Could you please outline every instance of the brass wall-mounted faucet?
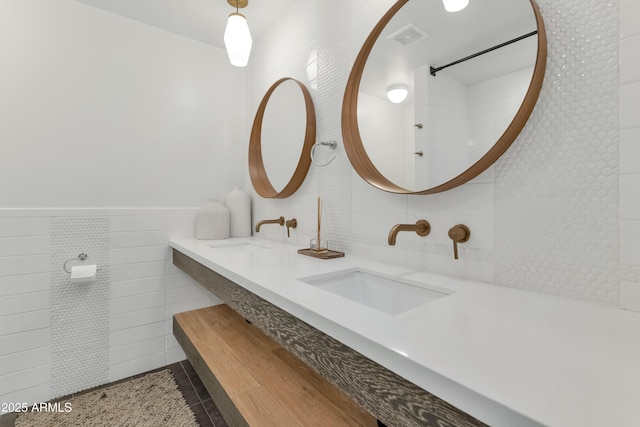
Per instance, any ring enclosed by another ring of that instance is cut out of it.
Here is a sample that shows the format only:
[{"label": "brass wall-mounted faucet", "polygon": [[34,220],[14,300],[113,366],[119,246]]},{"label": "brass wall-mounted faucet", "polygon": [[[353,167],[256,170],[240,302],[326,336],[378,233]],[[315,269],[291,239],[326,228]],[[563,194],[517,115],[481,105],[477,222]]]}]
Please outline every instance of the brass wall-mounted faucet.
[{"label": "brass wall-mounted faucet", "polygon": [[287,230],[287,237],[290,237],[290,228],[297,228],[297,220],[294,218],[290,219],[292,220],[287,220],[285,224],[286,224]]},{"label": "brass wall-mounted faucet", "polygon": [[393,227],[390,231],[388,237],[388,243],[391,247],[395,245],[398,232],[403,231],[411,231],[415,232],[420,236],[426,236],[431,232],[431,227],[428,221],[424,220],[419,220],[414,224],[398,224]]},{"label": "brass wall-mounted faucet", "polygon": [[285,226],[285,218],[281,215],[278,219],[264,220],[259,221],[256,223],[255,232],[259,232],[262,225],[267,224],[277,224],[281,226]]},{"label": "brass wall-mounted faucet", "polygon": [[458,246],[457,248],[458,243],[464,243],[468,241],[470,237],[470,229],[466,225],[462,224],[458,224],[453,227],[448,231],[448,235],[453,241],[454,255],[454,259],[458,260]]}]

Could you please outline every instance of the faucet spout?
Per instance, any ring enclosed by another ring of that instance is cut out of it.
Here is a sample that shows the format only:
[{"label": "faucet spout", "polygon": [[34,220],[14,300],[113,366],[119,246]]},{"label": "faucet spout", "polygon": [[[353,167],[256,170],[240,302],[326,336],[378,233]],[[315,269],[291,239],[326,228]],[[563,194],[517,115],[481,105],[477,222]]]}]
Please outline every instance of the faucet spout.
[{"label": "faucet spout", "polygon": [[281,226],[284,226],[285,222],[285,218],[282,216],[277,219],[265,220],[258,221],[256,224],[255,231],[259,232],[262,225],[267,224],[277,224]]},{"label": "faucet spout", "polygon": [[395,246],[397,234],[401,231],[411,231],[415,232],[420,236],[426,236],[430,233],[431,229],[429,222],[425,220],[419,220],[414,224],[398,224],[393,227],[390,231],[388,237],[388,244],[391,246]]}]

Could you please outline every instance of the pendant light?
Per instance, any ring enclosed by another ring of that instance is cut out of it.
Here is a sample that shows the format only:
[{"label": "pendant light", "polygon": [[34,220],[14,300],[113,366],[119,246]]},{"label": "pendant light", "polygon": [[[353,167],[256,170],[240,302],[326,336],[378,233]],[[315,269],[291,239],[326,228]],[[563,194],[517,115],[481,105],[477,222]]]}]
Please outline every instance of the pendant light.
[{"label": "pendant light", "polygon": [[443,0],[444,7],[446,11],[451,12],[456,12],[460,11],[468,6],[469,2],[469,0]]},{"label": "pendant light", "polygon": [[238,8],[245,8],[248,4],[248,0],[227,0],[230,5],[236,7],[236,12],[230,14],[227,23],[224,35],[224,41],[229,59],[231,64],[238,67],[242,67],[247,66],[252,46],[252,39],[248,24],[245,16],[238,12]]}]

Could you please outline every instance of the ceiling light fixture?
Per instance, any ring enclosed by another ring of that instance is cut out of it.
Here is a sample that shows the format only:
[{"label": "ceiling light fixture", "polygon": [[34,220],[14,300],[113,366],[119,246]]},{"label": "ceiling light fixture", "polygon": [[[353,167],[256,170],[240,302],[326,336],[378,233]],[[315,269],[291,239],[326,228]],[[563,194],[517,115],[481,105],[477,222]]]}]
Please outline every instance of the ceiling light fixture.
[{"label": "ceiling light fixture", "polygon": [[248,4],[248,0],[227,0],[230,5],[236,7],[236,12],[230,14],[227,23],[224,35],[224,41],[229,59],[231,64],[238,67],[242,67],[247,66],[252,46],[252,39],[248,24],[245,16],[238,12],[238,8],[245,8]]},{"label": "ceiling light fixture", "polygon": [[401,84],[393,85],[387,88],[387,97],[390,102],[398,104],[403,102],[407,98],[408,94],[408,86]]},{"label": "ceiling light fixture", "polygon": [[447,12],[456,12],[460,11],[468,6],[469,2],[469,0],[443,0],[444,7]]}]

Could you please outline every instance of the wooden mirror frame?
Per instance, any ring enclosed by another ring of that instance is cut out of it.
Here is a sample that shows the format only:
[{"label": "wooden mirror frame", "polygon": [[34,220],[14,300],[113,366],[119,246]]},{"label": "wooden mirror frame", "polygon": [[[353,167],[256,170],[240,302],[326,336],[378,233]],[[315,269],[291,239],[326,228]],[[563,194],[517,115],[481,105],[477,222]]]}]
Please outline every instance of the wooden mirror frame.
[{"label": "wooden mirror frame", "polygon": [[[273,84],[265,94],[258,108],[251,131],[248,157],[250,178],[255,191],[264,198],[275,198],[279,199],[286,198],[295,193],[305,179],[311,164],[311,150],[316,138],[316,121],[314,105],[310,93],[303,83],[293,78],[286,77],[280,79]],[[275,189],[269,179],[263,162],[261,142],[262,125],[265,111],[270,97],[279,85],[288,80],[295,82],[300,88],[303,94],[306,108],[306,129],[300,157],[295,170],[289,181],[281,191]]]},{"label": "wooden mirror frame", "polygon": [[395,15],[409,0],[398,0],[387,12],[374,28],[363,45],[356,59],[348,80],[343,100],[342,119],[342,131],[345,150],[352,165],[358,174],[370,184],[384,191],[402,194],[431,194],[450,190],[467,182],[476,177],[494,163],[509,147],[515,140],[523,128],[534,108],[541,89],[545,73],[547,54],[547,42],[544,23],[537,4],[534,0],[530,0],[536,22],[538,34],[538,43],[537,56],[531,81],[524,99],[512,122],[489,151],[475,163],[456,177],[435,187],[420,191],[412,191],[399,186],[387,179],[375,166],[367,154],[361,138],[358,126],[357,108],[359,89],[363,72],[370,53],[383,30],[389,22]]}]

